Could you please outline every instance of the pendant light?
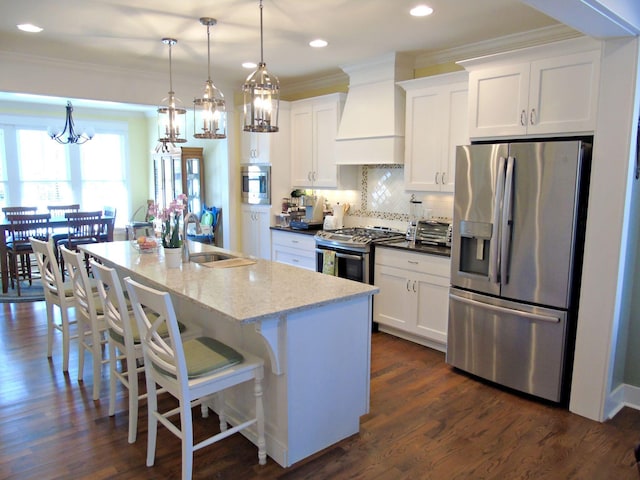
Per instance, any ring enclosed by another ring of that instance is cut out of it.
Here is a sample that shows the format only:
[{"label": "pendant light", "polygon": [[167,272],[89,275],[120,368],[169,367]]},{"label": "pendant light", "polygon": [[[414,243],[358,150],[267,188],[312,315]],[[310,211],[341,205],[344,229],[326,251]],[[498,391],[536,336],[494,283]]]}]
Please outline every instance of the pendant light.
[{"label": "pendant light", "polygon": [[222,139],[226,138],[226,113],[224,96],[211,80],[210,53],[210,27],[216,25],[217,21],[212,18],[204,17],[200,19],[200,24],[207,26],[208,56],[208,78],[205,84],[204,92],[201,98],[194,98],[194,138],[203,139]]},{"label": "pendant light", "polygon": [[247,77],[247,79],[243,86],[244,98],[244,131],[253,132],[274,133],[279,131],[278,124],[279,98],[279,82],[276,76],[271,75],[266,69],[266,65],[263,58],[263,9],[262,0],[260,0],[260,62],[257,70]]},{"label": "pendant light", "polygon": [[167,144],[186,143],[185,130],[186,132],[186,110],[182,105],[182,103],[175,95],[172,84],[172,58],[171,54],[173,45],[177,44],[177,40],[172,38],[163,38],[162,42],[169,47],[169,67],[170,89],[167,97],[162,100],[162,104],[158,109],[158,139],[162,144],[162,151],[165,152],[169,150]]}]

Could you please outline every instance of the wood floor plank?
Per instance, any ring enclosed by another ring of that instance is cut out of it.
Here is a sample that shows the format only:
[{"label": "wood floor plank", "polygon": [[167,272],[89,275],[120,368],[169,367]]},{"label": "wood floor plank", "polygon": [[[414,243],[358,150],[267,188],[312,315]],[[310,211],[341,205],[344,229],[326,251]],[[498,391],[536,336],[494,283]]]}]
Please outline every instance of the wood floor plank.
[{"label": "wood floor plank", "polygon": [[[575,415],[560,407],[507,391],[454,370],[446,364],[442,353],[378,332],[372,337],[371,412],[361,418],[361,432],[285,470],[268,458],[267,466],[258,466],[256,447],[238,433],[215,445],[196,452],[194,459],[194,479],[369,479],[382,480],[417,479],[594,479],[639,480],[632,448],[640,441],[640,412],[626,407],[609,422],[599,423]],[[127,392],[120,387],[115,417],[108,417],[108,369],[103,365],[100,401],[92,401],[93,380],[88,356],[83,383],[77,381],[77,346],[73,343],[68,374],[61,372],[61,341],[57,335],[52,360],[46,358],[46,316],[44,302],[0,305],[0,445],[0,479],[41,480],[74,479],[163,479],[180,477],[180,441],[160,426],[155,467],[146,467],[147,414],[144,404],[140,407],[137,443],[127,444]],[[214,414],[204,420],[196,411],[194,427],[197,436],[218,428]],[[173,403],[166,397],[160,400],[164,407]]]}]

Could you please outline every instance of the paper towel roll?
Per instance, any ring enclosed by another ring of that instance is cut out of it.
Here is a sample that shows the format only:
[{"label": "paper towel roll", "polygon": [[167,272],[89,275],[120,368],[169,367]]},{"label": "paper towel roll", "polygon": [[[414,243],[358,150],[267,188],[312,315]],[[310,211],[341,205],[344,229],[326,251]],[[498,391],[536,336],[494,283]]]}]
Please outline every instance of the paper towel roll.
[{"label": "paper towel roll", "polygon": [[335,228],[339,229],[344,227],[344,213],[345,209],[343,204],[337,203],[332,206],[334,219],[335,219]]}]

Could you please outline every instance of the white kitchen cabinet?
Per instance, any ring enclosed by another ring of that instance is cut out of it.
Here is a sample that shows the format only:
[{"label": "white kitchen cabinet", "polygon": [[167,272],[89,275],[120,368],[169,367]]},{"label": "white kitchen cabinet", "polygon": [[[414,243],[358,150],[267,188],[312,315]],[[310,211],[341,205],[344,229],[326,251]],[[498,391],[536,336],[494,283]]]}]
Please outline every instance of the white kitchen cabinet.
[{"label": "white kitchen cabinet", "polygon": [[378,323],[381,330],[441,351],[446,351],[448,312],[448,293],[450,281],[450,259],[446,257],[377,246],[375,256],[374,284],[381,289],[374,299],[374,321]]},{"label": "white kitchen cabinet", "polygon": [[242,206],[242,252],[246,255],[250,255],[255,257],[269,260],[271,255],[270,216],[270,207],[246,206]]},{"label": "white kitchen cabinet", "polygon": [[315,240],[313,235],[307,234],[275,230],[271,230],[271,260],[277,262],[283,263],[313,271],[316,270]]},{"label": "white kitchen cabinet", "polygon": [[338,168],[335,162],[335,140],[346,95],[338,93],[291,102],[291,182],[293,187],[312,188],[334,188],[338,186]]},{"label": "white kitchen cabinet", "polygon": [[278,134],[281,132],[273,133],[265,133],[247,132],[241,131],[241,163],[269,163],[271,158],[270,151],[272,144],[273,136]]},{"label": "white kitchen cabinet", "polygon": [[406,101],[405,164],[404,171],[406,190],[437,192],[454,192],[454,181],[456,145],[469,144],[468,127],[468,75],[465,71],[455,73],[421,78],[398,83],[406,90]]},{"label": "white kitchen cabinet", "polygon": [[472,138],[581,133],[594,132],[595,125],[599,78],[600,50],[594,50],[554,56],[550,47],[544,57],[525,62],[482,66],[474,65],[469,71],[469,133]]}]

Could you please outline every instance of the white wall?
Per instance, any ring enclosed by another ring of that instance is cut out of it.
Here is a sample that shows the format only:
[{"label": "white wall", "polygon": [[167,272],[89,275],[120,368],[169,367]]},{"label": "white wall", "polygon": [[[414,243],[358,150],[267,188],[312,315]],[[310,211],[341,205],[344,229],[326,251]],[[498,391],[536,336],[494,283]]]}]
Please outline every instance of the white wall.
[{"label": "white wall", "polygon": [[603,46],[596,132],[594,146],[581,294],[570,405],[571,411],[592,419],[601,421],[609,417],[617,407],[606,404],[614,387],[612,380],[620,323],[629,321],[622,314],[627,311],[630,300],[628,280],[629,275],[625,268],[630,254],[627,236],[631,207],[628,203],[634,172],[634,161],[631,157],[632,128],[635,124],[638,57],[638,38],[606,40]]}]

